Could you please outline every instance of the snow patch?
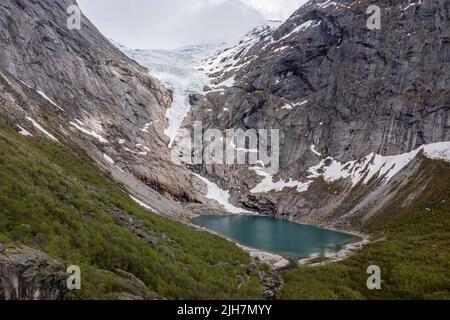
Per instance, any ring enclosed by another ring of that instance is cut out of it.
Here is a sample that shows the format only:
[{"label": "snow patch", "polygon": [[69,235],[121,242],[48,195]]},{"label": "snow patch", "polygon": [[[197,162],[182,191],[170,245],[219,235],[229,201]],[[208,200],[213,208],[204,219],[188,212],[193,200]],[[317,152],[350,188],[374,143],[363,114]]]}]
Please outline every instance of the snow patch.
[{"label": "snow patch", "polygon": [[24,136],[33,136],[32,134],[25,129],[19,125],[17,125],[20,130],[19,133],[20,134]]},{"label": "snow patch", "polygon": [[103,153],[103,158],[108,162],[113,165],[115,164],[114,160],[109,156],[107,154]]},{"label": "snow patch", "polygon": [[315,145],[311,145],[311,147],[310,147],[312,152],[319,157],[322,157],[322,154],[316,150],[316,146]]},{"label": "snow patch", "polygon": [[108,140],[107,140],[100,135],[93,131],[86,128],[81,127],[78,123],[72,122],[70,122],[71,125],[80,131],[85,134],[93,137],[99,141],[101,143],[108,143]]},{"label": "snow patch", "polygon": [[293,108],[293,106],[288,104],[284,106],[279,109],[280,110],[292,110]]},{"label": "snow patch", "polygon": [[374,177],[383,178],[383,183],[388,183],[391,179],[410,163],[419,153],[423,151],[425,156],[431,159],[450,161],[450,142],[442,142],[423,146],[408,153],[391,156],[383,156],[373,153],[365,157],[358,161],[353,161],[343,164],[335,160],[330,157],[324,160],[318,165],[309,169],[309,179],[313,179],[322,176],[328,182],[334,182],[343,179],[350,178],[352,182],[352,187],[361,182],[365,184],[369,183]]},{"label": "snow patch", "polygon": [[[280,110],[292,110],[297,107],[301,106],[309,102],[307,101],[309,100],[305,100],[305,101],[297,103],[291,104],[289,103],[285,105],[279,109],[278,108],[278,112]],[[277,80],[278,82],[280,81],[278,80]]]},{"label": "snow patch", "polygon": [[402,6],[400,6],[400,8],[403,12],[404,11],[408,9],[413,6],[420,5],[422,2],[422,0],[420,0],[416,3],[417,2],[413,2],[409,1],[409,2],[406,6],[402,8]]},{"label": "snow patch", "polygon": [[283,46],[274,50],[275,53],[284,51],[285,50],[291,48],[290,46]]},{"label": "snow patch", "polygon": [[146,133],[150,132],[148,130],[152,124],[153,123],[146,123],[142,129],[140,129],[141,131]]},{"label": "snow patch", "polygon": [[213,79],[218,79],[227,73],[241,68],[246,65],[250,64],[256,57],[253,55],[249,55],[249,51],[258,43],[261,41],[267,41],[271,36],[273,31],[279,24],[270,25],[266,24],[258,27],[246,34],[238,44],[234,46],[221,51],[214,56],[205,60],[201,68],[209,76]]},{"label": "snow patch", "polygon": [[52,104],[52,105],[56,107],[62,111],[64,111],[64,109],[59,106],[53,101],[43,92],[39,90],[36,90],[36,92],[40,95],[46,100]]},{"label": "snow patch", "polygon": [[301,31],[306,30],[310,28],[316,27],[320,25],[321,23],[321,21],[317,20],[308,20],[295,28],[295,29],[278,40],[279,41],[281,41],[287,39],[293,35],[296,34]]},{"label": "snow patch", "polygon": [[287,188],[296,188],[299,193],[307,191],[312,181],[305,182],[296,181],[291,178],[288,182],[281,180],[277,182],[272,181],[274,180],[273,176],[266,172],[263,168],[257,167],[249,168],[254,171],[260,176],[264,179],[254,188],[249,192],[254,193],[267,193],[272,191],[279,192]]},{"label": "snow patch", "polygon": [[30,89],[33,89],[30,85],[25,82],[21,80],[19,80],[20,82]]},{"label": "snow patch", "polygon": [[302,106],[303,105],[309,102],[307,101],[309,100],[305,100],[305,101],[294,104],[294,107]]},{"label": "snow patch", "polygon": [[221,88],[225,87],[230,88],[234,86],[236,81],[235,80],[235,76],[233,76],[228,79],[222,82],[215,86],[213,87],[217,88]]},{"label": "snow patch", "polygon": [[333,9],[336,9],[340,7],[346,8],[348,9],[352,7],[350,5],[346,5],[342,3],[341,3],[334,1],[328,0],[320,4],[317,4],[317,7],[320,8],[326,8],[332,6],[336,7]]},{"label": "snow patch", "polygon": [[138,204],[145,209],[150,211],[154,213],[157,213],[157,211],[152,208],[152,207],[148,205],[136,198],[130,195],[129,195],[131,199],[137,203]]},{"label": "snow patch", "polygon": [[426,157],[433,160],[443,160],[449,162],[450,162],[450,142],[439,142],[441,143],[437,143],[423,146],[422,148]]},{"label": "snow patch", "polygon": [[43,133],[52,140],[56,142],[60,142],[54,136],[47,131],[40,125],[34,120],[32,118],[28,117],[25,118],[31,122],[32,122],[33,126]]},{"label": "snow patch", "polygon": [[229,212],[234,214],[247,213],[252,213],[248,211],[237,207],[233,205],[229,202],[230,194],[229,192],[221,189],[214,183],[203,177],[197,174],[193,173],[194,177],[195,176],[207,185],[208,191],[206,197],[212,200],[216,201],[221,205]]},{"label": "snow patch", "polygon": [[[298,193],[307,191],[316,178],[322,177],[326,181],[330,183],[343,179],[350,179],[353,187],[360,183],[367,184],[374,178],[381,179],[386,184],[415,158],[422,152],[428,158],[434,160],[442,160],[450,162],[450,142],[441,142],[423,146],[417,149],[407,153],[391,156],[383,156],[373,153],[357,161],[351,161],[346,163],[342,163],[330,157],[323,160],[317,165],[309,168],[308,173],[307,182],[301,182],[291,179],[287,182],[283,181],[273,182],[273,176],[265,172],[263,168],[257,167],[251,169],[264,178],[255,188],[251,190],[251,193],[266,193],[272,191],[278,192],[286,188],[297,188]],[[310,149],[314,151],[316,146],[312,145]]]},{"label": "snow patch", "polygon": [[125,173],[126,173],[122,168],[116,165],[116,167],[115,165],[116,169],[118,169],[120,172]]},{"label": "snow patch", "polygon": [[75,121],[79,124],[84,127],[85,126],[83,122],[78,119],[75,119]]},{"label": "snow patch", "polygon": [[2,73],[0,73],[0,74],[4,80],[5,80],[8,85],[11,85],[11,83],[7,77]]},{"label": "snow patch", "polygon": [[[133,154],[142,156],[146,156],[148,153],[148,151],[138,151],[134,151],[128,148],[124,148],[124,150]],[[146,149],[148,150],[148,148]]]}]

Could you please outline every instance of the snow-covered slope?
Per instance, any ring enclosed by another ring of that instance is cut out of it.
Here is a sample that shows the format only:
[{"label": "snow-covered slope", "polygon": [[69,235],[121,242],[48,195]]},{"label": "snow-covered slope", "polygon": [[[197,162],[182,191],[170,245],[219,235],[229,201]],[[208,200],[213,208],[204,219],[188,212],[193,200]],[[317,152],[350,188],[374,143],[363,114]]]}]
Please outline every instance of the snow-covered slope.
[{"label": "snow-covered slope", "polygon": [[242,67],[252,62],[255,56],[248,55],[250,49],[262,41],[270,41],[273,31],[282,23],[273,21],[257,27],[250,32],[246,34],[238,44],[222,50],[204,61],[200,69],[207,75],[209,76],[216,87],[227,86],[232,86],[234,81],[231,81],[233,72]]},{"label": "snow-covered slope", "polygon": [[[249,168],[245,166],[197,166],[197,172],[205,172],[220,186],[229,188],[237,202],[256,211],[279,216],[287,216],[307,222],[318,216],[335,221],[336,216],[347,212],[374,191],[390,189],[402,183],[408,184],[408,177],[418,172],[423,157],[417,157],[420,145],[426,145],[424,154],[429,157],[436,152],[441,154],[432,143],[450,141],[448,102],[448,47],[438,40],[444,38],[448,23],[446,0],[434,0],[407,7],[408,0],[394,2],[383,0],[379,4],[388,16],[384,21],[382,34],[367,29],[367,9],[372,3],[368,0],[357,1],[339,0],[314,0],[306,3],[280,26],[256,29],[236,45],[221,52],[205,62],[203,69],[214,85],[210,91],[194,100],[191,113],[185,124],[187,129],[200,120],[205,126],[220,130],[252,128],[280,129],[280,169],[276,175],[272,175],[261,167]],[[423,41],[426,37],[433,46],[434,50],[424,50]]]},{"label": "snow-covered slope", "polygon": [[229,202],[230,196],[229,192],[220,188],[216,184],[201,176],[197,174],[194,174],[196,177],[206,184],[208,191],[206,197],[212,200],[216,201],[220,204],[229,212],[235,214],[252,213],[244,209],[240,208],[233,205]]},{"label": "snow-covered slope", "polygon": [[142,65],[149,69],[150,73],[155,76],[167,87],[173,91],[173,101],[171,107],[167,112],[167,117],[169,122],[169,126],[165,133],[170,139],[169,147],[171,147],[175,139],[183,121],[190,109],[189,98],[191,94],[195,94],[202,93],[204,88],[210,84],[208,77],[197,68],[201,63],[202,60],[212,55],[226,45],[222,43],[199,45],[185,47],[175,50],[137,49],[130,49],[116,42],[113,42],[122,52]]},{"label": "snow-covered slope", "polygon": [[[205,60],[225,47],[224,43],[197,45],[185,47],[175,50],[139,49],[131,49],[111,40],[113,44],[129,57],[149,69],[150,73],[155,76],[167,87],[173,91],[173,101],[166,115],[169,122],[169,126],[165,133],[170,139],[169,147],[172,147],[183,121],[187,115],[190,109],[190,105],[189,101],[192,94],[198,94],[203,93],[205,88],[212,86],[208,76],[201,70],[200,66]],[[195,174],[195,176],[205,184],[207,188],[206,198],[214,201],[220,204],[227,212],[234,213],[249,213],[249,211],[236,207],[229,202],[230,195],[228,191],[220,189],[216,184],[201,176]],[[145,127],[140,130],[147,130]]]},{"label": "snow-covered slope", "polygon": [[307,180],[303,182],[292,179],[288,181],[281,180],[275,181],[273,176],[265,172],[263,168],[251,168],[264,179],[255,187],[251,191],[251,193],[257,193],[280,192],[287,188],[296,188],[298,192],[306,192],[315,179],[322,177],[327,182],[332,183],[344,179],[350,179],[352,188],[360,183],[367,184],[375,178],[379,179],[382,183],[387,184],[395,175],[399,173],[415,158],[421,153],[427,158],[435,160],[442,160],[450,162],[450,142],[441,142],[423,146],[408,153],[390,156],[384,156],[373,153],[361,159],[352,161],[345,163],[341,163],[331,157],[324,158],[317,166],[309,167]]},{"label": "snow-covered slope", "polygon": [[352,161],[343,164],[329,157],[321,162],[318,166],[313,167],[308,170],[310,174],[309,178],[315,178],[322,176],[328,182],[334,182],[342,179],[351,178],[352,186],[354,186],[361,182],[366,184],[376,177],[382,180],[386,184],[398,173],[404,168],[416,157],[422,152],[429,159],[450,161],[450,142],[441,142],[423,146],[408,153],[391,156],[383,156],[373,153],[358,161]]}]

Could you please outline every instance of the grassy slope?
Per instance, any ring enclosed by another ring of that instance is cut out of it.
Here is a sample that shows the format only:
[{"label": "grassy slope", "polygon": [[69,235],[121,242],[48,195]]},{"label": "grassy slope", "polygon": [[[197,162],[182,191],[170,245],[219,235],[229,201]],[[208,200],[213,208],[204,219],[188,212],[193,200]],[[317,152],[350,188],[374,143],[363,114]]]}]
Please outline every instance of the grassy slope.
[{"label": "grassy slope", "polygon": [[[450,299],[450,164],[442,161],[433,161],[425,159],[419,172],[425,172],[431,179],[429,185],[416,201],[407,207],[401,207],[407,197],[417,186],[416,182],[427,180],[417,176],[408,189],[393,204],[367,223],[367,231],[374,239],[386,237],[386,241],[375,242],[360,252],[356,253],[346,260],[321,267],[307,267],[289,272],[284,277],[285,283],[281,289],[280,298],[285,299]],[[382,290],[368,290],[365,283],[370,275],[365,272],[370,265],[378,265],[382,272]]]},{"label": "grassy slope", "polygon": [[[104,173],[96,167],[88,157],[42,138],[23,137],[0,120],[0,241],[8,243],[20,243],[42,250],[71,264],[81,265],[82,271],[82,290],[75,292],[71,298],[95,299],[113,299],[123,292],[129,292],[113,273],[118,269],[130,272],[145,282],[149,289],[167,299],[220,299],[227,298],[246,299],[261,298],[259,282],[255,274],[247,278],[247,267],[250,262],[249,256],[231,243],[207,233],[198,232],[184,225],[152,215],[137,205]],[[107,212],[124,211],[142,220],[151,234],[158,237],[165,233],[172,241],[161,241],[159,248],[153,248],[130,231],[118,225]],[[247,280],[239,286],[239,278]]]},{"label": "grassy slope", "polygon": [[[85,156],[43,139],[22,137],[0,120],[0,241],[11,243],[22,243],[42,250],[73,264],[81,265],[83,274],[83,290],[74,293],[73,298],[114,298],[122,292],[129,292],[112,272],[120,269],[132,273],[144,281],[151,291],[156,291],[164,298],[180,299],[261,298],[257,276],[252,276],[239,288],[238,274],[246,278],[249,257],[234,245],[210,234],[198,232],[188,227],[150,214],[137,205]],[[425,160],[421,171],[429,173],[432,178],[428,187],[414,204],[406,208],[400,207],[411,190],[406,190],[403,197],[368,223],[368,231],[374,238],[387,236],[387,241],[377,242],[342,262],[316,268],[307,267],[289,272],[284,277],[285,283],[280,292],[281,299],[413,299],[450,298],[450,165],[444,162]],[[126,229],[118,225],[107,212],[122,210],[140,218],[154,237],[166,233],[173,242],[163,242],[155,249]],[[383,290],[370,292],[366,287],[366,268],[374,263],[382,268]],[[43,234],[47,240],[43,243],[35,240],[37,234]],[[219,262],[227,262],[221,267],[214,267]],[[175,259],[167,254],[167,249],[175,255]]]}]

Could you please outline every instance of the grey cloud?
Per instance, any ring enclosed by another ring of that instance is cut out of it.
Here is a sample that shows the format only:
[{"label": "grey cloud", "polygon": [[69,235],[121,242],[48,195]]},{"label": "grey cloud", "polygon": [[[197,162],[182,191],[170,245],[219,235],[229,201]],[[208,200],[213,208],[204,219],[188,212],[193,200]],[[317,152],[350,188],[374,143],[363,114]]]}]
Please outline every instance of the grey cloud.
[{"label": "grey cloud", "polygon": [[148,0],[78,0],[78,3],[83,11],[98,28],[107,36],[131,48],[175,48],[191,44],[202,43],[224,40],[235,40],[253,27],[264,22],[265,18],[261,12],[239,0]]}]

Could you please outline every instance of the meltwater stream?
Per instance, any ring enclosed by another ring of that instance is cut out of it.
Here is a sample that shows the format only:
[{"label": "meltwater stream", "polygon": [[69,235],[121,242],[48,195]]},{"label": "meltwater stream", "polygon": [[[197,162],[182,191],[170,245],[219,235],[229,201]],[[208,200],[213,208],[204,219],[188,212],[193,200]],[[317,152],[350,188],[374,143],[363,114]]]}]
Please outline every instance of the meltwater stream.
[{"label": "meltwater stream", "polygon": [[245,246],[261,250],[288,256],[305,257],[321,257],[325,256],[329,253],[334,252],[344,245],[361,241],[360,237],[336,231],[309,226],[271,217],[261,216],[244,216],[234,215],[232,216],[201,216],[191,220],[194,224],[215,232]]}]

